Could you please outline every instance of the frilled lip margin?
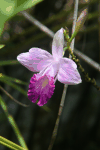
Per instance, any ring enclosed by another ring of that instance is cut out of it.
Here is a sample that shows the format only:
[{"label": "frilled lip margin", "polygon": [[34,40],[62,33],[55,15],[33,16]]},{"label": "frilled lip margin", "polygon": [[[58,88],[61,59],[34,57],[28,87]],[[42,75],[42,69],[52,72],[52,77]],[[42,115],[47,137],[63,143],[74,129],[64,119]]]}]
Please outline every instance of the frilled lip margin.
[{"label": "frilled lip margin", "polygon": [[28,91],[28,97],[31,102],[35,103],[38,98],[39,100],[37,104],[37,105],[42,106],[48,102],[48,101],[52,96],[54,92],[55,87],[54,82],[54,78],[49,76],[50,75],[46,75],[46,74],[43,76],[42,76],[39,74],[34,74],[32,78],[31,76],[31,78]]}]

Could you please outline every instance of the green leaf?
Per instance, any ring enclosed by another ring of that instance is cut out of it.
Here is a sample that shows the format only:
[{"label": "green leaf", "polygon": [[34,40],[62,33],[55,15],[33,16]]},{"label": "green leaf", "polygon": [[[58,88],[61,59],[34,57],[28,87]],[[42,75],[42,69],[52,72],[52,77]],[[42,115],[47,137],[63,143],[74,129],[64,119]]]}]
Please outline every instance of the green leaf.
[{"label": "green leaf", "polygon": [[27,150],[28,150],[28,149],[24,140],[24,139],[21,134],[16,123],[14,119],[10,114],[8,117],[8,119],[9,121],[18,139],[22,147],[23,147]]},{"label": "green leaf", "polygon": [[4,79],[5,80],[11,81],[19,84],[28,85],[28,83],[15,78],[4,75],[1,73],[0,74],[0,78]]},{"label": "green leaf", "polygon": [[17,90],[24,95],[27,96],[27,91],[23,90],[20,86],[16,85],[16,84],[4,79],[1,77],[0,76],[0,81],[5,83]]},{"label": "green leaf", "polygon": [[9,140],[1,136],[0,137],[0,144],[14,150],[26,150],[26,149],[20,146]]},{"label": "green leaf", "polygon": [[21,11],[25,10],[33,6],[34,6],[38,3],[44,0],[20,0],[20,2],[18,1],[19,2],[17,6],[19,7],[17,7],[15,12],[17,13]]},{"label": "green leaf", "polygon": [[0,95],[0,104],[2,107],[2,108],[4,111],[6,115],[7,116],[8,116],[8,112],[7,107],[4,101]]},{"label": "green leaf", "polygon": [[0,36],[2,34],[4,26],[4,23],[13,16],[15,15],[19,12],[27,9],[31,7],[36,5],[38,3],[42,1],[43,0],[0,0]]},{"label": "green leaf", "polygon": [[1,136],[0,137],[0,143],[3,145],[8,147],[12,149],[25,150],[25,149],[28,150],[28,149],[24,140],[21,134],[15,121],[12,116],[8,113],[7,106],[2,97],[0,95],[0,104],[5,113],[7,118],[8,118],[8,120],[12,127],[16,135],[18,140],[21,145],[22,146],[20,146],[16,144]]},{"label": "green leaf", "polygon": [[21,64],[16,60],[8,60],[6,61],[0,61],[0,66],[6,65],[10,65]]},{"label": "green leaf", "polygon": [[[19,86],[17,85],[16,84],[4,79],[5,78],[0,77],[0,81],[7,84],[17,90],[25,96],[27,96],[27,91],[26,91]],[[45,105],[40,108],[42,108],[46,111],[49,112],[52,110]],[[1,73],[0,75],[2,75]]]},{"label": "green leaf", "polygon": [[1,44],[3,45],[0,44],[0,49],[1,49],[6,45]]}]

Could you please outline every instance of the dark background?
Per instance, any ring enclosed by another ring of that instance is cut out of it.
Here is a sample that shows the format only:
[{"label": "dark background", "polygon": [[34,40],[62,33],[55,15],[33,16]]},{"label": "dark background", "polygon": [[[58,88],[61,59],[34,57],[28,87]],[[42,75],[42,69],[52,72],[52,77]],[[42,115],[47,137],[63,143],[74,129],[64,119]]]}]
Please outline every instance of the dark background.
[{"label": "dark background", "polygon": [[[100,92],[94,87],[89,83],[86,82],[83,76],[79,69],[82,79],[82,83],[78,85],[74,85],[68,86],[67,95],[66,93],[65,103],[61,117],[56,140],[53,147],[53,150],[100,150]],[[30,104],[28,108],[23,107],[12,101],[3,93],[1,93],[3,98],[7,104],[8,108],[10,114],[12,114],[28,146],[29,150],[47,150],[49,145],[52,133],[55,123],[63,90],[64,85],[57,81],[55,86],[56,86],[54,94],[47,104],[47,105],[51,110],[51,112],[47,112],[40,107],[33,103],[29,102],[28,98],[23,95],[19,92],[6,84],[0,83],[4,89],[8,92],[15,98],[19,101],[26,104]],[[40,30],[27,20],[19,13],[5,24],[5,29],[3,33],[1,41],[7,45],[4,48],[0,50],[0,60],[15,60],[18,54],[23,52],[27,52],[31,47],[39,47],[46,50],[51,53],[51,49],[52,39]],[[86,7],[88,7],[88,16],[86,21],[83,27],[76,37],[75,47],[80,51],[91,58],[95,61],[99,63],[100,62],[99,39],[100,41],[99,16],[99,7],[98,9],[99,0],[92,1],[87,5],[84,0],[79,1],[79,13]],[[55,32],[62,27],[67,26],[71,34],[72,21],[72,17],[74,8],[73,0],[45,0],[33,8],[27,10],[27,12],[34,16],[38,20],[44,24],[53,31]],[[15,65],[5,66],[0,67],[0,71],[4,74],[12,77],[17,78],[28,83],[33,73],[28,70],[23,66],[19,64]],[[18,144],[19,144],[11,126],[5,116],[2,109],[0,107],[0,135]],[[96,70],[80,59],[80,61],[85,70],[89,73],[89,76],[96,79],[98,85],[100,86],[100,72]],[[0,145],[0,150],[7,150],[8,148]],[[28,91],[28,86],[21,86],[24,90]],[[93,13],[96,14],[93,18]],[[67,54],[64,55],[67,56]]]}]

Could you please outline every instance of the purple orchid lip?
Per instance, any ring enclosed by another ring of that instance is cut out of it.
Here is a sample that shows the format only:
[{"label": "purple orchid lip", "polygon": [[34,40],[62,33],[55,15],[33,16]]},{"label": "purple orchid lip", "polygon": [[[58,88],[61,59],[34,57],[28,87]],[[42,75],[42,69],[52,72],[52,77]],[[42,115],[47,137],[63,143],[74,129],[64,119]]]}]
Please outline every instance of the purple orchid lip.
[{"label": "purple orchid lip", "polygon": [[[56,32],[53,39],[52,46],[52,55],[48,52],[47,51],[40,48],[31,48],[29,51],[29,52],[19,54],[17,57],[17,60],[23,65],[31,71],[34,72],[39,72],[39,75],[37,75],[37,79],[40,74],[41,78],[45,75],[48,77],[52,77],[54,80],[54,85],[56,81],[57,80],[62,83],[70,85],[73,85],[78,84],[82,82],[79,72],[78,72],[76,63],[72,60],[68,58],[63,57],[64,37],[64,33],[63,35],[64,29],[62,28]],[[39,97],[39,90],[37,94],[34,93],[37,90],[33,90],[33,85],[39,84],[40,80],[35,81],[35,77],[32,77],[30,81],[28,93],[28,96],[31,101],[34,101],[31,96],[33,91],[35,97],[34,99],[37,99],[35,98]],[[46,103],[46,99],[45,102],[40,103],[39,106]],[[41,96],[43,100],[43,97],[44,97],[45,100],[45,96]],[[47,86],[47,88],[49,84],[47,84],[45,87]],[[45,91],[47,90],[44,91],[45,95],[46,95]],[[32,84],[33,81],[34,84]],[[35,86],[34,86],[34,89],[35,89]],[[47,79],[49,80],[49,78]],[[49,81],[47,82],[49,83]],[[43,101],[42,99],[41,101]],[[48,94],[48,91],[47,92]]]},{"label": "purple orchid lip", "polygon": [[55,87],[54,82],[54,78],[46,75],[46,73],[44,76],[40,76],[40,74],[34,74],[30,81],[28,92],[28,97],[31,102],[35,103],[38,98],[39,100],[37,104],[37,105],[42,106],[47,103],[49,99],[50,99],[54,92]]}]

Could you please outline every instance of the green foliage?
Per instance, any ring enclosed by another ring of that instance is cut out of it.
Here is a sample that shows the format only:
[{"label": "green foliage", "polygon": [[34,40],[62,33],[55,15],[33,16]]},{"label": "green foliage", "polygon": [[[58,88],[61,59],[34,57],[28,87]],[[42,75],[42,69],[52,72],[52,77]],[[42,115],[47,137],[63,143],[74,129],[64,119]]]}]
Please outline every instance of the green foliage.
[{"label": "green foliage", "polygon": [[0,49],[4,47],[6,45],[1,44],[3,45],[0,44]]},{"label": "green foliage", "polygon": [[[19,86],[15,84],[16,83],[21,84],[27,85],[25,84],[28,84],[18,79],[6,76],[7,75],[3,75],[1,72],[0,77],[0,81],[6,84],[7,84],[16,90],[17,90],[25,96],[27,97],[27,91],[26,91],[22,88]],[[43,108],[45,111],[50,112],[51,111],[50,108],[49,108],[45,105],[40,108]],[[13,82],[14,82],[16,82],[14,84]]]},{"label": "green foliage", "polygon": [[10,65],[21,64],[16,60],[7,60],[5,61],[0,61],[0,66],[6,65]]},{"label": "green foliage", "polygon": [[28,85],[28,83],[26,82],[24,82],[18,79],[4,75],[1,73],[0,74],[0,78],[6,80],[14,82],[18,84]]},{"label": "green foliage", "polygon": [[2,32],[4,27],[4,23],[13,16],[17,14],[19,12],[27,9],[31,7],[36,5],[38,3],[42,1],[43,0],[4,0],[0,1],[0,36]]},{"label": "green foliage", "polygon": [[8,112],[7,106],[2,97],[0,95],[0,104],[6,116],[14,131],[20,144],[22,145],[20,146],[16,144],[1,136],[0,137],[0,144],[1,144],[12,149],[15,149],[24,150],[24,148],[27,150],[28,150],[28,149],[24,140],[20,132],[16,123],[14,119]]},{"label": "green foliage", "polygon": [[7,84],[13,88],[17,90],[25,96],[27,96],[27,91],[24,90],[19,86],[14,83],[13,83],[8,80],[4,78],[0,77],[0,81]]}]

